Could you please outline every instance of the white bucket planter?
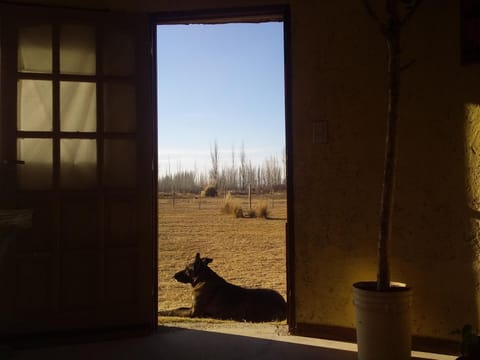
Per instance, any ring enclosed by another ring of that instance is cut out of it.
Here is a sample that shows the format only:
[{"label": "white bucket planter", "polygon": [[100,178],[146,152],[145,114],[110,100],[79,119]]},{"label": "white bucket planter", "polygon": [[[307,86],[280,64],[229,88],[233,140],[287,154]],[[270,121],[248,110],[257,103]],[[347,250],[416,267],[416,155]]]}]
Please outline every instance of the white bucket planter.
[{"label": "white bucket planter", "polygon": [[412,320],[411,311],[412,292],[411,288],[404,286],[393,286],[391,291],[382,292],[376,291],[376,282],[358,282],[353,285],[353,300],[356,311],[356,324],[358,351],[358,360],[404,360],[411,359],[411,324]]}]

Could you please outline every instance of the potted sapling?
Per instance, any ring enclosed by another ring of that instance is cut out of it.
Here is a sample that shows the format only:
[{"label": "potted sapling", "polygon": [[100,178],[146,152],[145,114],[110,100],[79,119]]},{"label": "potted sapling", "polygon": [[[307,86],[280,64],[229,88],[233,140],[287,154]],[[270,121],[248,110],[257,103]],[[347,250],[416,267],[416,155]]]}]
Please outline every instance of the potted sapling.
[{"label": "potted sapling", "polygon": [[385,0],[385,19],[381,18],[368,0],[362,0],[367,13],[379,27],[386,41],[387,49],[387,63],[388,85],[385,148],[384,168],[380,209],[380,225],[377,246],[377,280],[357,282],[353,286],[353,291],[356,319],[356,326],[358,350],[358,360],[400,360],[411,359],[411,308],[412,290],[408,285],[392,282],[390,278],[389,255],[389,245],[391,237],[392,215],[394,206],[395,172],[397,144],[397,125],[399,113],[400,72],[409,65],[403,67],[400,61],[400,37],[402,30],[408,23],[420,4],[423,0]]}]

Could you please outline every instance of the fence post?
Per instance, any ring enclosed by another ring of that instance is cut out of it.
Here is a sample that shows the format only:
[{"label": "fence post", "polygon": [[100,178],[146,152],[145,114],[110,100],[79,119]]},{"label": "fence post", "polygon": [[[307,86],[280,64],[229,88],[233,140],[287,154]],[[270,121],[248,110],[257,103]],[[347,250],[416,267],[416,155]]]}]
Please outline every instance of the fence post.
[{"label": "fence post", "polygon": [[248,191],[249,205],[249,209],[252,209],[252,205],[251,190],[251,184],[249,184],[248,187]]}]

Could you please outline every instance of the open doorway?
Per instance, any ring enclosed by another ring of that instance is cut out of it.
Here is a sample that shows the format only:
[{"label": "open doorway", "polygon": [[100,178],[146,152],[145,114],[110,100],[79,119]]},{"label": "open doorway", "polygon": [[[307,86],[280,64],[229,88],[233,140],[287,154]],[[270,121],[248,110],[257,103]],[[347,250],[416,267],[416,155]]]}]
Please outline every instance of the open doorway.
[{"label": "open doorway", "polygon": [[179,14],[161,21],[156,29],[157,53],[158,137],[158,310],[162,311],[191,305],[191,287],[172,280],[173,274],[192,260],[197,252],[214,260],[210,267],[227,281],[245,287],[275,288],[287,301],[287,235],[285,231],[287,220],[287,158],[284,45],[284,25],[282,17],[263,16],[258,17],[200,18]]}]

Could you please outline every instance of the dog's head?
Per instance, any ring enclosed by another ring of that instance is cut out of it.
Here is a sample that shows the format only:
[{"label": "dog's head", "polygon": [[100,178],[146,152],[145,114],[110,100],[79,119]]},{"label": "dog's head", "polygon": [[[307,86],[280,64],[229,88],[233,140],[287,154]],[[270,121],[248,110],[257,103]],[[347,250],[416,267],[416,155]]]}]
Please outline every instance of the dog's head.
[{"label": "dog's head", "polygon": [[186,266],[184,270],[177,272],[174,276],[175,280],[184,283],[190,283],[193,287],[205,269],[208,268],[208,264],[214,261],[210,258],[201,258],[199,253],[197,253],[194,261]]}]

